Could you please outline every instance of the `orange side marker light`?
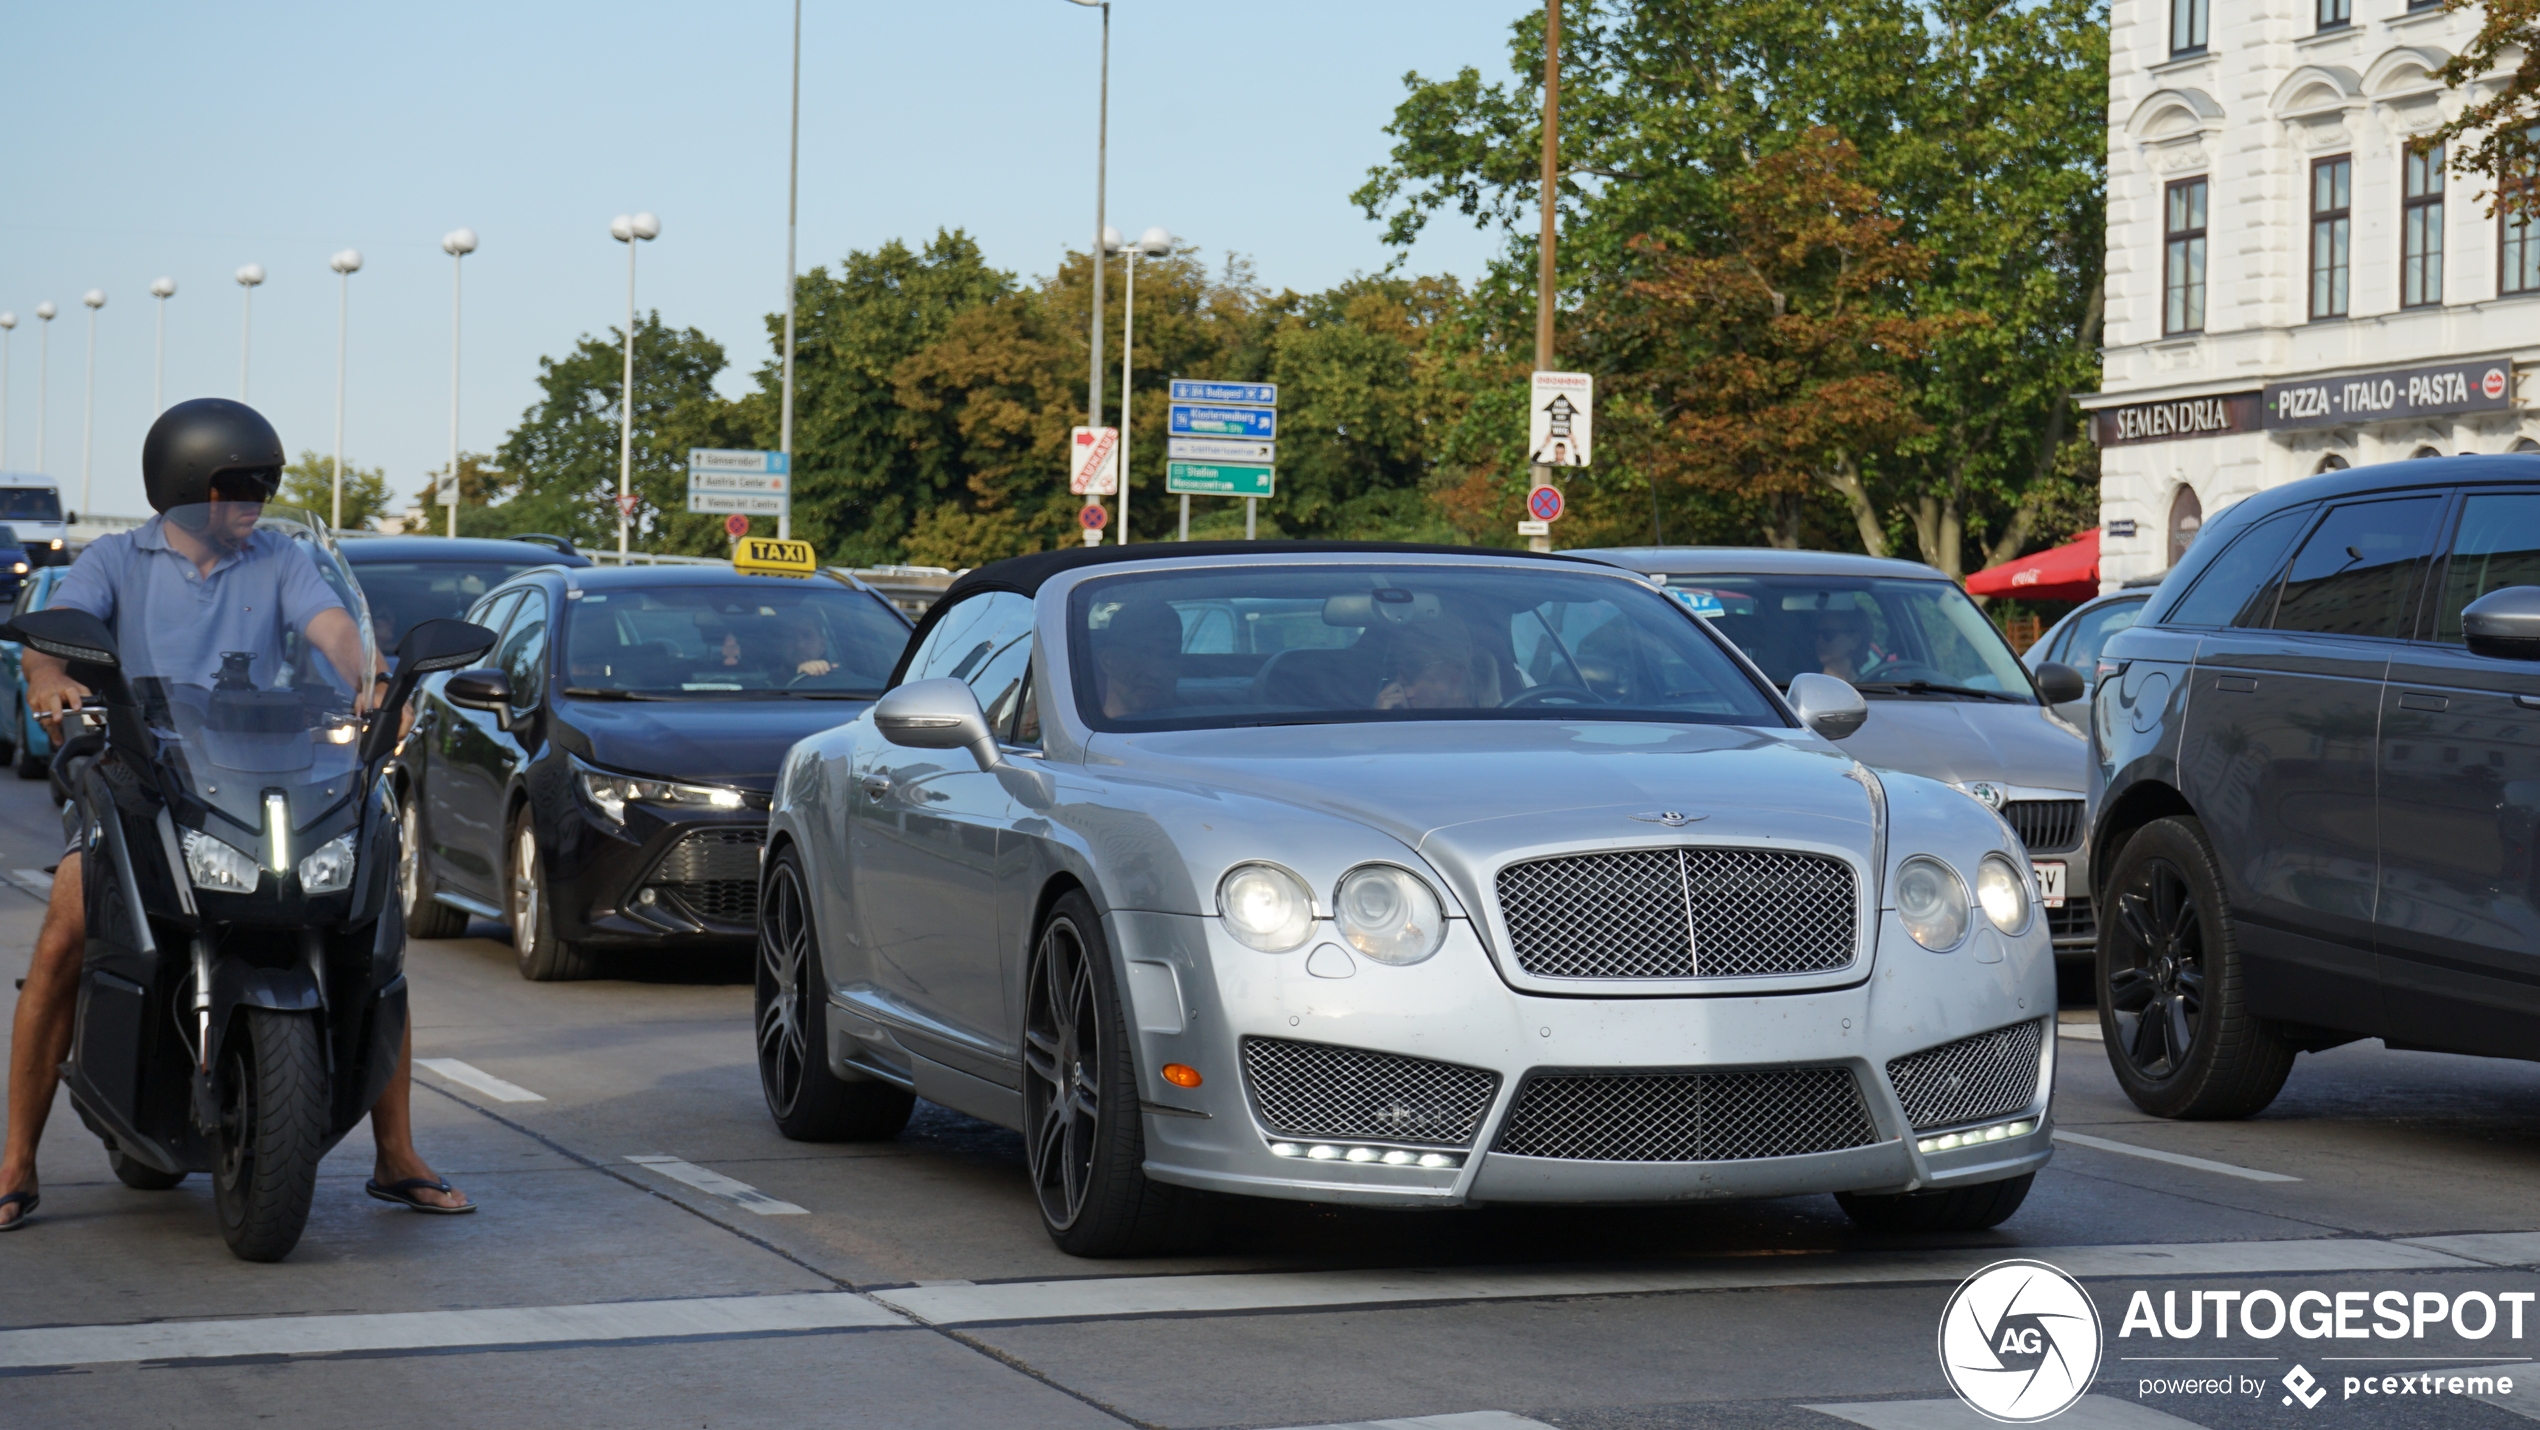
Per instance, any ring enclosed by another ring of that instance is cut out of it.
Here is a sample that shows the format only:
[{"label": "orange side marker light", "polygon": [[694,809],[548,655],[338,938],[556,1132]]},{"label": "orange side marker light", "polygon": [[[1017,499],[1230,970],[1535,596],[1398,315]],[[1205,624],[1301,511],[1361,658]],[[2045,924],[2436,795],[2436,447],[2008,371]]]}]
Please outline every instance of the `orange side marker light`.
[{"label": "orange side marker light", "polygon": [[1167,1063],[1162,1070],[1162,1074],[1166,1081],[1183,1088],[1196,1088],[1202,1085],[1203,1077],[1199,1071],[1189,1066],[1177,1063]]}]

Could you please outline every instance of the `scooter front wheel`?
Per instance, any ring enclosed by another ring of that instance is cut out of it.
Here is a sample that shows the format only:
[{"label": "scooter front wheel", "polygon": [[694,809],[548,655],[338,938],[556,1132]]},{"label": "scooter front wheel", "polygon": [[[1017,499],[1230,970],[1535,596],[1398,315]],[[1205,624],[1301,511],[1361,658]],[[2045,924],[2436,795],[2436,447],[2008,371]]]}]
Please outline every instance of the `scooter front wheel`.
[{"label": "scooter front wheel", "polygon": [[315,1020],[308,1015],[250,1007],[222,1053],[219,1075],[218,1161],[213,1174],[216,1207],[225,1241],[239,1259],[278,1262],[294,1248],[306,1224],[324,1142],[328,1095],[321,1044]]}]

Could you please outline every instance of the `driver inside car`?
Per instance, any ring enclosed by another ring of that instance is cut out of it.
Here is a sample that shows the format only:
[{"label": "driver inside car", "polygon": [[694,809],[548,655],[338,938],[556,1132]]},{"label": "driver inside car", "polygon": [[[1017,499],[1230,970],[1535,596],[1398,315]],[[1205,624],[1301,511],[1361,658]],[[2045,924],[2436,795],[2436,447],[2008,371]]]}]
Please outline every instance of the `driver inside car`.
[{"label": "driver inside car", "polygon": [[1116,610],[1107,625],[1095,632],[1094,651],[1104,715],[1115,718],[1172,710],[1179,700],[1178,685],[1184,635],[1180,614],[1165,600],[1134,600]]},{"label": "driver inside car", "polygon": [[1827,609],[1816,614],[1812,623],[1815,659],[1822,673],[1850,682],[1858,677],[1865,667],[1871,636],[1870,623],[1863,613],[1855,609]]},{"label": "driver inside car", "polygon": [[1481,649],[1464,623],[1452,614],[1414,621],[1393,632],[1388,653],[1388,680],[1377,693],[1373,708],[1380,710],[1494,708],[1502,704],[1497,662]]},{"label": "driver inside car", "polygon": [[[358,710],[371,708],[377,693],[356,620],[295,543],[255,526],[279,482],[284,453],[277,433],[253,408],[223,399],[197,399],[171,407],[150,429],[142,453],[145,484],[156,516],[130,532],[114,532],[89,544],[55,591],[52,605],[91,612],[113,629],[135,675],[210,686],[243,655],[253,683],[268,688],[280,682],[295,632],[325,665]],[[5,1144],[0,1144],[0,1233],[23,1227],[38,1205],[35,1155],[69,1051],[86,930],[80,838],[73,838],[60,863],[14,1018]],[[430,1169],[413,1146],[411,1116],[411,1022],[397,1068],[370,1114],[377,1154],[368,1194],[417,1211],[438,1214],[472,1212],[475,1205]],[[60,741],[59,718],[93,693],[70,677],[65,662],[28,648],[21,653],[30,707]],[[117,615],[128,608],[152,613],[148,631],[124,629]]]}]

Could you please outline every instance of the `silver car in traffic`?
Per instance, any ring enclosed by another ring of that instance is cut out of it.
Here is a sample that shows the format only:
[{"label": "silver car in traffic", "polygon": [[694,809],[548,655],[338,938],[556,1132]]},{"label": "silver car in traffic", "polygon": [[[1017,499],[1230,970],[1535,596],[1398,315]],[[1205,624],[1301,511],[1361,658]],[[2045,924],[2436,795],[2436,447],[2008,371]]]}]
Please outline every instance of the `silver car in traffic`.
[{"label": "silver car in traffic", "polygon": [[1984,807],[1932,779],[1874,772],[1833,742],[1860,724],[1862,699],[1837,680],[1801,675],[1786,696],[1731,644],[1644,578],[1595,562],[1512,553],[1334,544],[1201,543],[1058,551],[968,572],[918,626],[888,694],[860,719],[796,745],[779,774],[764,866],[757,1001],[761,1078],[778,1127],[804,1140],[893,1136],[918,1096],[1020,1131],[1047,1230],[1070,1253],[1123,1255],[1172,1237],[1205,1192],[1414,1208],[1501,1202],[1637,1202],[1836,1193],[1853,1218],[1877,1227],[1973,1229],[2008,1217],[2050,1153],[2053,958],[2018,840]]}]

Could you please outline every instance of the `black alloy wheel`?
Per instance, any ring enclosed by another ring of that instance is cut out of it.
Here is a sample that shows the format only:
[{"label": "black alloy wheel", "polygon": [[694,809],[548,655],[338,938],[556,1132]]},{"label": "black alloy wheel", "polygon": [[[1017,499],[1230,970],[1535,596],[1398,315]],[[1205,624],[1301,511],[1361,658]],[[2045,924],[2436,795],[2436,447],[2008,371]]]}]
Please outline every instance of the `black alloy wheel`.
[{"label": "black alloy wheel", "polygon": [[2147,824],[2124,845],[2109,880],[2114,912],[2101,923],[2096,965],[2102,1031],[2112,1069],[2131,1100],[2144,1111],[2161,1117],[2198,1119],[2247,1117],[2270,1103],[2288,1076],[2295,1051],[2271,1025],[2249,1012],[2240,952],[2219,864],[2197,819],[2172,816]]},{"label": "black alloy wheel", "polygon": [[1194,1234],[1201,1201],[1193,1192],[1147,1179],[1138,1077],[1099,916],[1083,892],[1069,892],[1057,901],[1043,924],[1027,976],[1024,1034],[1024,1132],[1029,1170],[1046,1229],[1061,1250],[1084,1258],[1145,1254]]},{"label": "black alloy wheel", "polygon": [[758,1060],[764,1097],[782,1135],[797,1141],[888,1140],[904,1128],[914,1110],[914,1093],[874,1078],[841,1079],[828,1065],[825,983],[799,854],[788,844],[771,859],[760,902],[754,1002]]}]

